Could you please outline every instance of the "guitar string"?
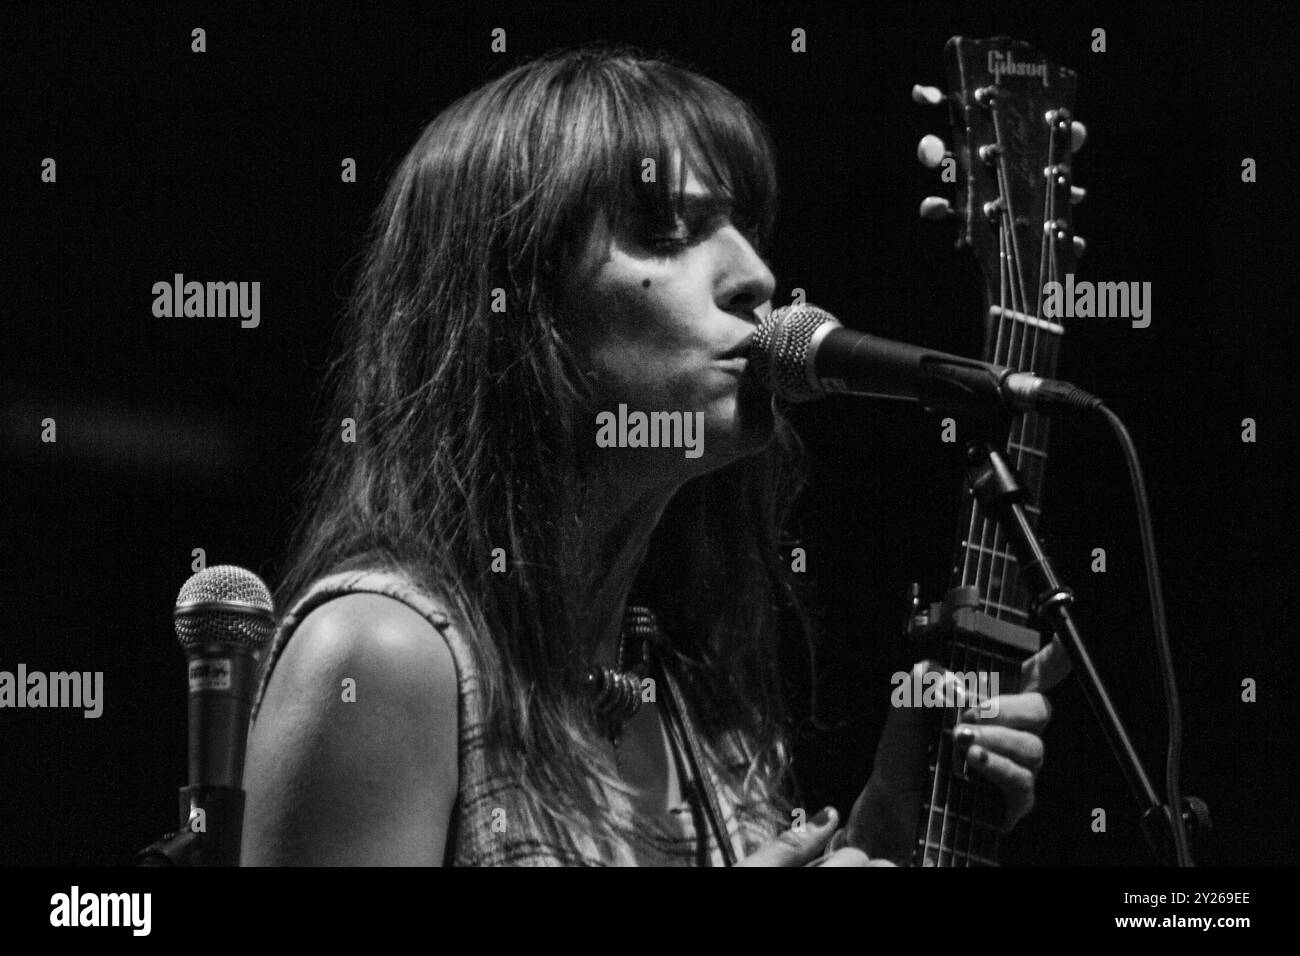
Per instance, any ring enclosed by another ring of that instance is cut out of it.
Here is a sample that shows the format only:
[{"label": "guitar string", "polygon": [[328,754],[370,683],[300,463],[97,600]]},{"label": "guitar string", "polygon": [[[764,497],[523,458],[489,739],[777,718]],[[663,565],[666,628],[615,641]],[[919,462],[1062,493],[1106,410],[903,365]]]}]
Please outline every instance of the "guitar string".
[{"label": "guitar string", "polygon": [[[1009,284],[1012,292],[1012,312],[1007,357],[995,356],[997,362],[1022,369],[1029,332],[1027,328],[1020,329],[1019,348],[1016,343],[1016,325],[1028,325],[1015,317],[1030,315],[1027,291],[1024,286],[1023,265],[1015,226],[1016,213],[1006,161],[1005,143],[997,100],[992,105],[992,116],[998,150],[996,166],[1002,206],[999,224],[999,270],[1003,277],[1000,286],[1003,290]],[[1000,526],[992,521],[993,535],[992,546],[989,552],[990,592],[995,573],[999,584],[996,604],[991,610],[993,619],[1003,620],[1007,574],[1007,562],[999,547]],[[973,846],[976,820],[982,818],[978,811],[983,789],[976,786],[967,786],[971,804],[967,866],[970,862],[969,846]],[[1026,421],[1022,416],[1020,423],[1020,441],[1012,456],[1020,467],[1022,463]],[[992,671],[994,664],[992,654],[985,662],[983,654],[976,654],[982,665],[976,671]],[[991,521],[985,516],[980,535],[983,547]],[[1009,320],[1002,300],[998,320],[1001,325]],[[1011,275],[1009,283],[1004,280],[1008,271]],[[988,857],[995,860],[996,849]],[[1035,325],[1035,352],[1037,338]]]},{"label": "guitar string", "polygon": [[[1018,259],[1012,243],[1014,232],[1014,211],[1010,200],[1009,179],[1006,175],[1003,154],[999,151],[998,168],[1000,192],[1004,197],[1004,211],[999,222],[1000,268],[1006,278],[1000,284],[1011,289],[1011,315],[1007,314],[1005,301],[1000,302],[999,323],[1009,323],[1005,353],[993,356],[997,364],[1014,365],[1017,347],[1016,332],[1021,331],[1020,344],[1023,349],[1023,330],[1013,317],[1023,312],[1023,295],[1017,296],[1023,287],[1018,272]],[[1005,575],[1005,562],[999,572],[998,525],[981,512],[984,523],[981,529],[981,546],[990,527],[993,533],[989,557],[989,580],[981,584],[992,598],[992,581]],[[969,788],[972,794],[971,820],[983,819],[989,811],[983,805],[982,792],[977,785],[971,784]],[[998,606],[989,609],[994,619],[1001,619],[1002,594],[998,593]],[[981,661],[981,670],[992,670],[992,661]],[[996,837],[993,852],[987,858],[996,859]],[[973,842],[975,826],[971,826],[971,838]],[[999,148],[1003,144],[999,128]]]},{"label": "guitar string", "polygon": [[[1039,279],[1036,289],[1034,312],[1030,313],[1034,319],[1042,319],[1044,289],[1047,276],[1056,278],[1057,272],[1055,225],[1058,207],[1055,178],[1050,172],[1045,175],[1044,212],[1040,244]],[[1028,463],[1027,448],[1045,449],[1049,419],[1028,411],[1021,417],[1016,457],[1022,470]],[[1032,340],[1027,370],[1042,374],[1052,374],[1040,368],[1039,346],[1041,340],[1046,340],[1045,350],[1054,360],[1058,342],[1055,337],[1044,337],[1042,327],[1036,323],[1032,327]],[[1015,606],[1020,582],[1018,564],[1010,571],[1007,566],[1010,562],[1004,557],[998,600],[1000,605]],[[1055,165],[1057,140],[1054,132],[1049,132],[1046,168],[1050,170]],[[1009,692],[1019,694],[1021,687],[1020,670],[1009,666]],[[1034,466],[1039,469],[1037,478],[1029,480],[1030,487],[1040,487],[1046,458],[1040,458]]]},{"label": "guitar string", "polygon": [[[937,800],[937,789],[942,775],[945,795],[940,817],[941,821],[938,849],[938,865],[942,865],[947,838],[949,806],[952,802],[952,776],[955,759],[955,735],[941,736],[936,759],[935,788],[936,792],[929,811],[929,826],[933,825]],[[970,564],[974,562],[974,585],[979,588],[983,571],[984,549],[984,529],[981,528],[980,548],[974,546],[976,521],[981,519],[980,509],[972,491],[969,498],[971,516],[966,538],[966,553],[963,560],[961,583],[964,587],[971,583]],[[999,305],[1004,308],[1007,296],[1007,275],[1004,258],[1005,245],[1000,231],[999,236]],[[995,357],[1001,350],[1003,334],[1006,330],[1005,311],[999,310],[994,350]],[[955,725],[959,710],[951,714],[944,713],[950,732]],[[945,663],[951,668],[954,663],[950,643],[949,658]],[[927,845],[930,831],[927,827]]]},{"label": "guitar string", "polygon": [[939,852],[935,857],[933,865],[940,866],[943,841],[943,825],[941,817],[937,843],[932,838],[932,832],[935,826],[935,811],[939,804],[939,788],[946,777],[945,771],[944,738],[941,732],[935,752],[932,788],[929,804],[926,813],[925,833],[922,844],[919,849],[920,865],[925,866],[930,859],[932,846],[937,846]]},{"label": "guitar string", "polygon": [[[1016,262],[1010,251],[1011,205],[1007,200],[999,222],[999,253],[1000,291],[1010,289],[1012,314],[1019,311],[1015,296],[1020,284],[1014,274]],[[965,866],[971,866],[977,822],[986,815],[987,809],[983,807],[982,792],[977,783],[970,781],[962,788],[969,796],[965,802],[969,822]],[[1004,297],[999,303],[999,326],[1009,326],[1006,338],[1006,356],[996,351],[992,359],[999,364],[1009,364],[1009,357],[1015,349],[1016,323],[1007,317],[1007,302]],[[998,561],[996,528],[994,524],[995,533],[989,557],[989,580],[977,582],[983,591],[990,591]],[[991,655],[977,652],[975,674],[992,671],[994,664]],[[982,511],[981,548],[985,545],[989,523]],[[999,187],[1002,196],[1009,196],[1006,179],[999,169]],[[986,848],[981,857],[996,860],[996,838],[992,851]],[[986,641],[977,635],[976,642],[981,651],[986,647]],[[1000,611],[994,607],[992,616],[1000,619]],[[968,764],[963,763],[963,772],[969,776]]]},{"label": "guitar string", "polygon": [[[1058,209],[1056,176],[1050,171],[1057,162],[1057,136],[1049,132],[1044,195],[1044,221],[1041,228],[1039,281],[1036,291],[1034,312],[1023,313],[1041,319],[1046,274],[1056,278],[1059,268],[1055,225]],[[1058,352],[1056,336],[1045,337],[1040,326],[1034,322],[1031,333],[1028,329],[1021,341],[1032,336],[1027,367],[1017,363],[1015,367],[1053,376]],[[1026,457],[1028,447],[1040,448],[1045,444],[1047,419],[1027,412],[1020,420],[1015,458],[1022,469],[1028,464]],[[998,598],[998,606],[1011,606],[1017,596],[1018,570],[1014,578],[1008,570],[1009,559],[1003,555]],[[1011,692],[1019,693],[1021,683],[1018,671],[1011,671]],[[1045,341],[1045,358],[1052,368],[1047,370],[1040,368],[1039,346]],[[1033,486],[1038,486],[1045,463],[1040,461],[1038,480],[1030,480]],[[1032,425],[1033,443],[1029,439]],[[1016,259],[1016,268],[1023,265]],[[1009,590],[1012,600],[1006,599]]]},{"label": "guitar string", "polygon": [[[997,358],[1001,350],[1003,332],[1006,328],[1007,271],[1015,272],[1011,285],[1013,315],[1041,317],[1044,267],[1049,256],[1052,261],[1052,275],[1056,270],[1056,242],[1048,240],[1049,230],[1044,228],[1041,235],[1039,281],[1033,313],[1028,308],[1028,295],[1023,286],[1024,279],[1019,253],[1019,245],[1014,226],[1014,211],[1011,200],[1001,127],[996,101],[992,104],[994,128],[999,147],[998,166],[999,187],[1003,198],[1003,206],[1000,217],[999,244],[1000,305],[994,354]],[[988,553],[991,578],[998,561],[1002,562],[997,600],[991,616],[1001,620],[1009,582],[1014,586],[1007,571],[1008,557],[998,550],[999,528],[995,522],[992,548],[985,550],[990,519],[981,515],[983,522],[981,529],[980,549],[976,558],[976,586],[983,576],[984,557]],[[960,788],[958,813],[955,829],[960,830],[961,810],[967,810],[967,800],[961,797],[968,795],[972,804],[965,818],[967,822],[967,850],[964,863],[969,866],[974,845],[977,817],[974,807],[978,802],[980,790],[968,786]],[[1027,414],[1020,419],[1017,447],[1013,454],[1019,468],[1023,468],[1028,435],[1031,422]],[[947,790],[940,837],[938,862],[942,865],[948,829],[948,807],[951,803],[952,778],[948,772]],[[975,520],[980,511],[972,496],[971,524],[967,537],[967,552],[963,560],[961,579],[964,585],[969,582],[969,567],[972,557],[970,545]],[[975,674],[993,668],[993,656],[990,652],[985,663],[984,640],[979,638],[975,650],[977,666]],[[1029,370],[1036,370],[1040,338],[1038,324],[1033,323]],[[1055,188],[1050,184],[1045,196],[1046,222],[1054,223],[1056,200]],[[1024,360],[1030,329],[1022,329],[1019,352],[1015,363],[1008,361],[1001,363],[1020,368]],[[933,827],[935,793],[932,798],[926,830],[926,844],[922,856],[928,855],[930,831]],[[1032,323],[1013,321],[1008,336],[1008,353],[1015,352],[1015,324],[1028,325]],[[963,671],[969,674],[970,645],[963,644]],[[935,786],[937,791],[939,775],[944,763],[941,739],[940,753],[936,763]],[[1053,165],[1056,138],[1049,136],[1049,166]],[[1019,688],[1019,677],[1013,671],[1011,675],[1015,691]],[[1050,359],[1054,371],[1056,355],[1054,349]],[[1038,427],[1040,423],[1035,420],[1035,436],[1041,437]],[[952,715],[954,725],[959,714],[959,710]]]},{"label": "guitar string", "polygon": [[[1013,301],[1011,322],[1013,330],[1010,336],[1011,348],[1002,364],[1018,369],[1023,368],[1026,341],[1028,336],[1027,323],[1017,320],[1017,316],[1029,315],[1028,296],[1025,289],[1019,245],[1015,228],[1015,210],[1011,199],[1010,184],[999,117],[995,111],[994,122],[999,149],[997,167],[1000,192],[1004,198],[1002,225],[1003,235],[1009,237],[1012,251],[1008,265],[1013,274],[1012,290],[1019,293],[1019,301]],[[991,521],[993,536],[990,557],[990,598],[994,598],[992,584],[994,567],[1000,559],[1002,565],[997,578],[1000,586],[1006,580],[1006,560],[1001,557],[1006,543],[1000,525],[995,521]],[[1023,429],[1026,420],[1022,417],[1019,423],[1022,429],[1017,446],[1012,455],[1017,469],[1022,465]],[[1002,619],[1005,595],[999,586],[993,617]],[[1015,332],[1017,328],[1020,333],[1018,346]]]},{"label": "guitar string", "polygon": [[[1047,172],[1045,179],[1043,227],[1040,231],[1039,282],[1036,289],[1035,307],[1032,313],[1024,313],[1040,319],[1042,315],[1043,290],[1049,257],[1054,249],[1054,243],[1048,239],[1054,231],[1047,227],[1055,222],[1056,195],[1053,177]],[[1039,430],[1046,424],[1036,413],[1026,412],[1020,418],[1018,435],[1015,440],[1017,447],[1017,468],[1022,471],[1031,465],[1026,448],[1043,448],[1044,435]],[[1011,556],[1002,556],[1002,567],[999,582],[997,601],[1000,606],[1018,606],[1016,602],[1019,579],[1018,567]],[[1032,336],[1028,364],[1021,362],[1016,368],[1040,373],[1038,366],[1038,354],[1040,338],[1040,326],[1034,323],[1031,333],[1026,329],[1026,337]],[[1046,169],[1050,170],[1054,164],[1056,142],[1053,133],[1049,130]],[[1028,483],[1031,487],[1039,483],[1031,479]],[[1032,467],[1042,467],[1040,462]]]},{"label": "guitar string", "polygon": [[[928,806],[924,841],[920,853],[922,865],[934,854],[934,865],[942,866],[948,826],[948,808],[951,802],[952,776],[952,765],[955,758],[955,737],[941,733],[936,749],[931,798]],[[961,587],[972,584],[972,562],[974,583],[978,587],[982,571],[983,549],[974,547],[976,523],[981,518],[979,506],[970,490],[968,499],[970,512],[960,579]],[[999,236],[999,253],[1000,305],[1005,305],[1007,294],[1007,276],[1002,259],[1002,242]],[[994,350],[995,355],[1000,352],[1006,324],[1001,312],[998,319]],[[953,663],[951,641],[945,663],[950,669]],[[938,840],[933,840],[932,833],[936,827],[936,815],[938,815]],[[945,797],[941,805],[939,800],[939,787],[944,789]],[[950,730],[953,722],[945,711],[945,718]]]},{"label": "guitar string", "polygon": [[[999,359],[999,363],[1019,370],[1024,368],[1026,345],[1030,332],[1029,325],[1018,317],[1030,316],[1029,297],[1024,286],[1023,264],[1016,232],[1016,216],[1011,197],[1010,180],[999,117],[995,114],[994,123],[998,136],[998,175],[1002,194],[1007,198],[1004,211],[1002,234],[1010,240],[1011,252],[1007,265],[1013,276],[1011,284],[1013,290],[1019,293],[1019,301],[1014,303],[1010,320],[1020,331],[1018,347],[1014,330],[1009,337],[1010,345],[1007,356]],[[1004,608],[1012,607],[1006,599],[1006,586],[1008,575],[1008,562],[1004,556],[1007,543],[999,523],[994,520],[992,552],[990,560],[991,575],[995,573],[998,584],[996,603],[992,615],[997,620],[1004,619]],[[1015,449],[1006,448],[1018,469],[1023,465],[1027,417],[1021,415]],[[998,805],[1005,814],[1005,807],[998,800]],[[992,579],[988,585],[992,592]],[[995,846],[1000,842],[995,838]]]},{"label": "guitar string", "polygon": [[[995,139],[998,149],[997,167],[999,193],[1002,204],[999,212],[998,239],[999,239],[999,285],[1002,298],[999,303],[999,348],[995,351],[994,360],[1006,364],[1001,353],[1001,329],[1006,327],[1008,355],[1016,350],[1016,322],[1008,323],[1006,294],[1010,290],[1012,315],[1022,311],[1023,294],[1021,278],[1016,274],[1018,247],[1014,232],[1014,206],[1009,188],[1009,178],[1005,175],[1004,143],[996,99],[992,105]],[[986,602],[986,610],[991,610],[994,618],[1001,618],[1000,609],[987,607],[993,576],[997,567],[997,524],[993,524],[993,538],[991,545],[988,538],[990,520],[981,511],[980,557],[977,563],[977,584]],[[968,814],[967,850],[964,863],[969,866],[976,825],[983,813],[980,787],[970,778],[969,765],[963,757],[958,803]],[[976,673],[987,669],[992,662],[984,660],[985,654],[976,653]],[[987,556],[989,579],[984,578],[985,557]],[[954,722],[961,712],[954,714]]]},{"label": "guitar string", "polygon": [[[992,356],[993,361],[999,362],[1003,361],[1004,333],[1006,333],[1005,349],[1009,355],[1015,324],[1009,324],[1005,314],[1009,294],[1014,301],[1014,285],[1010,280],[1010,271],[1007,266],[1008,248],[1005,233],[1005,223],[1000,221],[999,226],[999,309],[996,340]],[[975,820],[979,812],[978,789],[968,785],[964,788],[973,795],[969,811],[971,820]],[[974,494],[972,490],[972,524],[970,537],[973,541],[974,522],[977,515],[983,520],[982,510],[974,499]],[[976,586],[983,592],[984,588],[981,582],[977,564]],[[980,544],[982,549],[987,526],[981,525],[981,535]],[[972,826],[970,839],[973,840],[974,827]]]},{"label": "guitar string", "polygon": [[[983,597],[986,590],[984,583],[986,556],[989,556],[988,567],[991,575],[993,564],[986,547],[988,523],[972,493],[971,503],[972,515],[970,532],[968,536],[968,556],[974,543],[974,525],[977,519],[981,522],[979,544],[974,551],[975,574],[973,582]],[[1002,349],[1003,333],[1007,332],[1008,346],[1014,334],[1014,326],[1008,326],[1005,318],[1008,287],[1007,250],[1004,221],[1000,221],[998,249],[1000,298],[999,306],[997,343],[995,347],[995,359]],[[949,809],[953,804],[952,790],[956,759],[955,737],[949,737],[950,743],[944,764],[946,775],[946,794],[942,816],[944,823],[939,852],[941,862],[947,850],[949,865],[954,865],[956,854],[948,849]],[[978,811],[978,795],[968,781],[958,778],[958,812],[964,809],[972,821]],[[954,728],[959,719],[960,709],[955,707],[948,720],[949,727]],[[963,670],[968,672],[969,652],[963,652]],[[1010,284],[1013,302],[1015,297],[1014,284]],[[948,663],[951,667],[956,662],[950,659]],[[969,865],[968,854],[964,862]],[[963,584],[970,583],[964,577]],[[963,775],[966,769],[963,759]]]},{"label": "guitar string", "polygon": [[[961,579],[962,587],[972,584],[971,564],[974,563],[973,584],[983,592],[982,580],[985,551],[983,546],[987,532],[987,521],[983,520],[982,511],[971,490],[968,499],[971,515],[966,537],[966,553],[963,560]],[[1008,327],[1005,310],[1008,296],[1008,271],[1006,261],[1007,247],[1004,222],[1000,222],[998,241],[999,307],[993,353],[994,361],[998,360],[1002,352],[1004,333],[1011,334],[1015,326]],[[939,859],[941,864],[947,826],[947,809],[951,802],[951,783],[952,765],[955,760],[955,736],[945,754],[944,745],[945,738],[941,736],[936,762],[935,786],[937,791],[941,772],[945,778],[944,782],[946,795],[941,818],[943,822],[939,843]],[[977,521],[982,521],[979,547],[975,546],[975,527]],[[936,802],[932,798],[929,822],[931,826]],[[958,711],[951,715],[951,723],[955,724]],[[963,787],[963,791],[970,791],[971,787]],[[927,842],[930,833],[927,827]]]},{"label": "guitar string", "polygon": [[[1034,317],[1042,319],[1044,289],[1047,276],[1058,279],[1056,225],[1058,210],[1058,193],[1055,173],[1050,172],[1057,164],[1058,137],[1054,129],[1049,131],[1045,183],[1045,206],[1041,245],[1039,279]],[[1030,370],[1051,376],[1055,373],[1055,358],[1059,351],[1059,342],[1054,332],[1051,337],[1040,336],[1040,326],[1034,325],[1033,348],[1030,361]],[[1034,413],[1032,447],[1045,450],[1050,419]],[[1035,463],[1036,478],[1028,483],[1033,487],[1040,486],[1046,463],[1045,455]],[[1044,346],[1051,369],[1040,368],[1039,339],[1044,337],[1048,344]],[[1028,445],[1029,416],[1025,415],[1020,445]],[[1018,583],[1018,568],[1012,588],[1012,599],[1016,598],[1014,585]],[[1007,575],[1004,579],[1004,593],[1006,588]]]},{"label": "guitar string", "polygon": [[[965,859],[962,864],[970,867],[972,844],[976,828],[974,822],[977,818],[978,806],[978,792],[970,786],[964,786],[959,789],[958,806],[958,825],[965,824],[967,831],[965,845]],[[978,674],[984,665],[977,649],[975,657],[975,668],[970,666],[970,642],[963,642],[963,660],[962,673],[968,675],[972,673]],[[975,642],[978,649],[979,638]],[[978,680],[975,687],[978,693]]]},{"label": "guitar string", "polygon": [[[1046,179],[1045,208],[1040,259],[1040,276],[1035,317],[1042,317],[1044,289],[1047,275],[1059,281],[1058,241],[1055,227],[1059,208],[1056,178],[1050,171],[1057,165],[1058,138],[1054,130],[1049,136]],[[1041,336],[1037,324],[1034,328],[1030,370],[1050,377],[1054,376],[1059,349],[1058,333],[1053,332],[1051,336]],[[1034,413],[1033,420],[1032,448],[1045,448],[1050,419]],[[1039,486],[1047,463],[1044,456],[1034,464],[1037,474],[1028,482],[1032,488]],[[1022,436],[1019,443],[1022,447],[1028,445],[1030,418],[1028,414],[1023,418]],[[1000,603],[1006,603],[1005,594],[1011,575],[1005,575],[1003,582],[1003,592],[999,596]],[[1041,360],[1038,351],[1040,339],[1045,339],[1044,356]],[[1014,585],[1018,582],[1018,570],[1012,586],[1012,600],[1016,597]]]},{"label": "guitar string", "polygon": [[[974,821],[978,802],[978,793],[966,779],[958,778],[956,810],[951,809],[954,803],[953,792],[954,765],[956,761],[955,727],[959,720],[961,708],[955,705],[951,713],[945,713],[945,724],[949,734],[941,736],[940,761],[946,775],[944,800],[938,853],[939,865],[957,865],[957,844],[949,839],[950,827],[958,831],[956,840],[960,841],[961,814],[965,811],[968,820]],[[995,353],[995,359],[1001,350],[1003,331],[1007,329],[1005,308],[1007,287],[1006,242],[1005,215],[999,217],[998,251],[1000,296]],[[985,518],[981,527],[980,543],[975,559],[975,585],[983,591],[982,581],[984,574],[988,522]],[[969,565],[975,520],[981,516],[979,506],[972,496],[971,501],[972,515],[970,533],[967,538],[968,559],[964,562],[962,583],[967,584],[966,569]],[[970,673],[968,645],[963,644],[962,672]],[[973,838],[974,826],[970,825],[967,834],[967,851]],[[957,662],[951,655],[946,663],[951,670]],[[999,190],[1005,196],[1005,191],[999,174]],[[990,558],[988,565],[991,573],[994,561]],[[963,862],[969,866],[969,851]],[[955,813],[957,819],[950,821],[950,813]],[[967,768],[963,759],[963,777]],[[981,657],[976,654],[977,664]]]},{"label": "guitar string", "polygon": [[[927,811],[926,832],[921,854],[923,862],[928,858],[932,844],[931,833],[935,826],[935,814],[939,812],[939,833],[936,849],[936,865],[942,865],[943,851],[947,826],[948,806],[951,799],[951,776],[955,747],[955,738],[945,737],[941,732],[935,756],[931,799]],[[978,588],[982,570],[983,550],[974,546],[976,522],[980,519],[980,509],[972,490],[967,492],[970,518],[965,539],[965,553],[962,559],[960,586],[969,586],[972,581],[971,563],[974,562],[974,583]],[[1002,258],[1002,241],[999,235],[999,278],[1000,282],[999,305],[1005,305],[1007,294],[1007,277]],[[1006,324],[1001,311],[997,323],[994,350],[995,357],[1000,351]],[[941,810],[938,795],[940,786],[944,787],[945,797]],[[943,663],[951,668],[953,662],[950,642],[948,659]],[[945,720],[950,717],[945,711]]]}]

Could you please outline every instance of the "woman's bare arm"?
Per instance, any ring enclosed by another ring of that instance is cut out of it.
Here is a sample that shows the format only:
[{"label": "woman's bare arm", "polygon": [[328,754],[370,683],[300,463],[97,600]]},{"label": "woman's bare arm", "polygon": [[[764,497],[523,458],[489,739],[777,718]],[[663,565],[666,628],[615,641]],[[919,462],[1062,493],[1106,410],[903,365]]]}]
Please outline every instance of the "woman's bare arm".
[{"label": "woman's bare arm", "polygon": [[[242,853],[242,865],[440,865],[458,784],[458,700],[455,664],[445,641],[427,621],[403,603],[380,595],[356,594],[329,601],[304,619],[278,661],[250,737],[244,779],[247,796]],[[355,681],[355,694],[345,693],[345,679]]]}]

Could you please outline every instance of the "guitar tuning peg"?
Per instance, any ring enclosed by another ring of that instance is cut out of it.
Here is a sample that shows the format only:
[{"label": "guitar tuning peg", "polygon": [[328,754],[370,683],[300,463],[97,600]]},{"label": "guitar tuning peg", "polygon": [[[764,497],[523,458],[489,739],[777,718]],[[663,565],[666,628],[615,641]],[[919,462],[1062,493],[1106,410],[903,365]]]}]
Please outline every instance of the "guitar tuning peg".
[{"label": "guitar tuning peg", "polygon": [[1086,191],[1083,187],[1070,186],[1070,201],[1071,205],[1076,205],[1082,202],[1086,197]]},{"label": "guitar tuning peg", "polygon": [[1074,236],[1072,240],[1074,249],[1075,258],[1080,258],[1085,254],[1087,243],[1081,236]]},{"label": "guitar tuning peg", "polygon": [[921,218],[937,222],[955,214],[950,202],[945,197],[927,196],[920,204],[919,214]]},{"label": "guitar tuning peg", "polygon": [[936,106],[942,103],[944,99],[944,95],[938,88],[931,86],[925,86],[917,84],[912,87],[912,94],[913,101],[920,105]]},{"label": "guitar tuning peg", "polygon": [[1076,153],[1082,148],[1086,141],[1087,137],[1087,130],[1083,123],[1076,121],[1071,121],[1070,133],[1071,141],[1071,153]]},{"label": "guitar tuning peg", "polygon": [[943,160],[951,155],[942,139],[937,136],[931,134],[925,136],[919,141],[916,152],[918,160],[924,167],[932,169],[938,167]]}]

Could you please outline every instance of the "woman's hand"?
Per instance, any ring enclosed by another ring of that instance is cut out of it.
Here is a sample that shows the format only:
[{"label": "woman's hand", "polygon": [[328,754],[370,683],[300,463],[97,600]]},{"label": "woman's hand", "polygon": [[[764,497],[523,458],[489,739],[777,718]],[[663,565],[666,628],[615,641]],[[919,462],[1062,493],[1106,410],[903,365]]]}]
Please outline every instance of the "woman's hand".
[{"label": "woman's hand", "polygon": [[[994,697],[982,707],[963,710],[954,729],[954,753],[964,757],[969,772],[995,785],[1003,794],[1006,806],[1004,829],[1010,830],[1033,807],[1035,782],[1045,754],[1041,735],[1050,719],[1051,707],[1041,691],[1049,689],[1069,673],[1068,656],[1056,640],[1023,663],[1021,671],[1022,693]],[[911,859],[919,812],[928,787],[927,748],[939,710],[916,707],[892,708],[878,745],[871,777],[852,811],[846,831],[847,844],[864,850],[869,856],[904,863]],[[965,706],[961,684],[939,665],[926,660],[915,666],[922,674],[937,672],[946,675],[946,686],[961,706]]]},{"label": "woman's hand", "polygon": [[[790,828],[736,865],[743,866],[893,866],[888,860],[872,859],[858,847],[842,846],[844,833],[837,830],[838,814],[832,807],[826,807],[799,828]],[[834,836],[834,845],[830,845]]]}]

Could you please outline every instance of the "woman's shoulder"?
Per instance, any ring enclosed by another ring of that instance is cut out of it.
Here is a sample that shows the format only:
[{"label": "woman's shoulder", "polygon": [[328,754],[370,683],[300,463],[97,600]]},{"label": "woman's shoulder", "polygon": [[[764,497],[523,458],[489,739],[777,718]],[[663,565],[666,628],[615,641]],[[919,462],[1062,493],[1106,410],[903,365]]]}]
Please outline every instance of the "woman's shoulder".
[{"label": "woman's shoulder", "polygon": [[456,697],[458,666],[448,601],[401,570],[365,568],[323,575],[301,593],[282,620],[270,663],[277,671],[287,666],[335,672],[345,669],[365,676],[372,686],[388,694],[415,693],[427,699],[428,695]]},{"label": "woman's shoulder", "polygon": [[346,597],[357,595],[377,595],[385,597],[412,610],[439,631],[450,627],[452,615],[451,604],[440,591],[418,580],[417,576],[402,568],[362,566],[342,569],[321,575],[300,591],[283,615],[283,629],[290,630],[316,610]]},{"label": "woman's shoulder", "polygon": [[[345,665],[371,678],[381,678],[390,689],[412,684],[425,690],[447,690],[454,697],[456,689],[456,670],[454,657],[440,629],[424,615],[400,599],[377,592],[355,592],[340,595],[314,608],[302,618],[283,656],[296,652],[298,656],[311,658],[320,666]],[[288,662],[282,659],[277,666],[282,667]]]}]

